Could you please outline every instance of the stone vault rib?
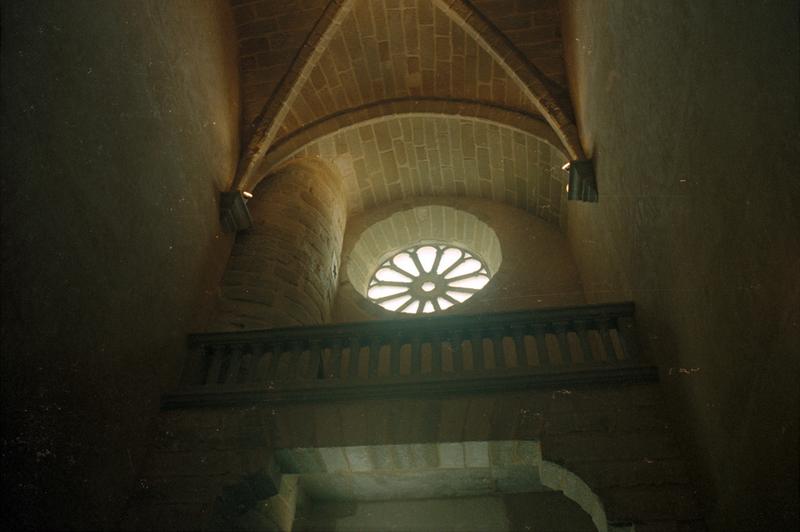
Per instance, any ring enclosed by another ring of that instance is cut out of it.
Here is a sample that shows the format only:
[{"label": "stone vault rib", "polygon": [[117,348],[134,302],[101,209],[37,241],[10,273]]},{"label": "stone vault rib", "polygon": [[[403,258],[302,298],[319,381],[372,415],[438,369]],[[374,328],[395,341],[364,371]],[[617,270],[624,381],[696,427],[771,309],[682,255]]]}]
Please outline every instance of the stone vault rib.
[{"label": "stone vault rib", "polygon": [[494,59],[504,66],[509,76],[518,82],[558,136],[571,158],[576,159],[585,158],[578,135],[577,127],[551,93],[544,77],[507,38],[474,8],[463,0],[434,0],[435,4],[444,11],[487,50],[491,53]]},{"label": "stone vault rib", "polygon": [[260,178],[255,171],[260,160],[264,155],[274,139],[280,125],[294,100],[334,34],[353,5],[353,0],[331,0],[325,9],[298,53],[288,72],[282,79],[261,113],[254,123],[255,127],[241,158],[234,187],[241,190],[254,188]]}]

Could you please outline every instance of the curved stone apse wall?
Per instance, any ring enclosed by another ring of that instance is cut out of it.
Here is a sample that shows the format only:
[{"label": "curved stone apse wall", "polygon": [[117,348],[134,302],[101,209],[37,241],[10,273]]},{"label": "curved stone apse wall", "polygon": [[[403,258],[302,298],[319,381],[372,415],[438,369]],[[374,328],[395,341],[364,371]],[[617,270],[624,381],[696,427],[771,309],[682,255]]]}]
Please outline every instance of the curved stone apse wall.
[{"label": "curved stone apse wall", "polygon": [[217,317],[213,329],[230,330],[318,324],[328,322],[336,290],[346,215],[346,206],[340,177],[322,161],[312,159],[294,161],[262,180],[248,204],[253,220],[252,228],[238,234],[223,280]]}]

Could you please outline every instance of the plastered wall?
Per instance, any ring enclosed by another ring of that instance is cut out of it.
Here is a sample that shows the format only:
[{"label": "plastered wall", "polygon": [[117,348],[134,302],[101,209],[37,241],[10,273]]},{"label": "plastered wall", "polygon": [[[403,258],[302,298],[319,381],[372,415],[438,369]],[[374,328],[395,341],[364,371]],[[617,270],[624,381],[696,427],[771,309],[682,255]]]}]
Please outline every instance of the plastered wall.
[{"label": "plastered wall", "polygon": [[800,372],[800,242],[798,238],[800,183],[796,177],[800,161],[797,140],[800,49],[797,1],[640,1],[594,0],[562,2],[568,70],[582,142],[596,165],[600,203],[570,205],[569,236],[588,302],[634,299],[644,347],[660,367],[664,386],[681,422],[681,434],[698,455],[700,475],[710,504],[709,525],[716,530],[780,530],[794,528],[798,520],[798,376]]},{"label": "plastered wall", "polygon": [[158,414],[160,394],[174,385],[183,360],[186,333],[204,329],[232,240],[219,229],[218,193],[231,185],[239,153],[239,98],[232,16],[226,2],[173,2],[63,1],[4,2],[2,10],[2,350],[2,475],[4,506],[2,517],[3,529],[114,529],[149,443],[152,419]]}]

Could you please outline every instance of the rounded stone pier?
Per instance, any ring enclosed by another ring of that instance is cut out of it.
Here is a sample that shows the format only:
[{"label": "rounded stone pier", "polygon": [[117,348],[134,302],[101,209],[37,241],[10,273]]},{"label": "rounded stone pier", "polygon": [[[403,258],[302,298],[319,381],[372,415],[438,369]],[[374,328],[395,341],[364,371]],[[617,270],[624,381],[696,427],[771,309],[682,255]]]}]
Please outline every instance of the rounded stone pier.
[{"label": "rounded stone pier", "polygon": [[237,330],[320,324],[329,321],[338,279],[347,208],[340,176],[324,162],[311,158],[292,161],[264,179],[256,188],[248,204],[253,223],[252,227],[238,234],[221,286],[221,298],[212,330]]}]

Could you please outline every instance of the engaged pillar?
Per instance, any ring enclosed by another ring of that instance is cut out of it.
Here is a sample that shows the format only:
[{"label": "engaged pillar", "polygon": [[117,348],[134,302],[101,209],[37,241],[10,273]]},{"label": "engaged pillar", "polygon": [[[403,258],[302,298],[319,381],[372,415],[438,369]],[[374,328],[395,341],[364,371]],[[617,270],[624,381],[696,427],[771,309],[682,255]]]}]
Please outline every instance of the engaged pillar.
[{"label": "engaged pillar", "polygon": [[237,330],[320,324],[329,321],[337,285],[346,215],[346,201],[340,176],[325,163],[316,159],[300,159],[292,162],[265,178],[255,189],[248,205],[253,222],[252,227],[238,234],[221,286],[221,298],[212,330]]}]

